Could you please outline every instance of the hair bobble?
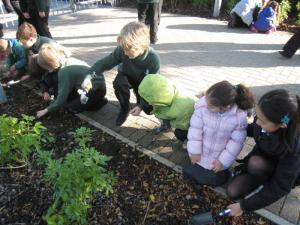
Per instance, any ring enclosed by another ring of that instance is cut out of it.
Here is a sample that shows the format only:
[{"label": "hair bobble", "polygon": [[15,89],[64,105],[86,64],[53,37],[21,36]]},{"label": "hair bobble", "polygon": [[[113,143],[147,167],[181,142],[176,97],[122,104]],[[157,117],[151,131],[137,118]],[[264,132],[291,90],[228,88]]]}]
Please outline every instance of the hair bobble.
[{"label": "hair bobble", "polygon": [[290,119],[288,115],[286,115],[282,117],[280,122],[283,124],[287,124],[286,125],[290,122]]}]

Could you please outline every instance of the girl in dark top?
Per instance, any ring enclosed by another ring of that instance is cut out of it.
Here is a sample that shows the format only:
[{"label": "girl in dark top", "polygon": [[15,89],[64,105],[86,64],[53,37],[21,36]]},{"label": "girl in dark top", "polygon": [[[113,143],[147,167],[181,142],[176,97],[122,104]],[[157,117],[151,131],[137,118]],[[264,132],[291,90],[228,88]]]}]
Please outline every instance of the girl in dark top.
[{"label": "girl in dark top", "polygon": [[[228,206],[231,211],[231,216],[239,216],[245,211],[252,211],[263,208],[275,202],[285,195],[289,193],[294,186],[300,170],[300,152],[299,129],[300,107],[299,109],[300,100],[298,96],[294,96],[286,90],[278,89],[269,92],[263,95],[259,101],[256,110],[256,115],[254,123],[248,126],[247,131],[248,136],[253,137],[256,143],[253,149],[243,161],[242,166],[238,166],[240,169],[240,174],[234,177],[229,183],[227,190],[228,195],[233,199],[241,199],[241,201]],[[261,189],[250,197],[245,197],[250,193],[261,185],[263,185]]]}]

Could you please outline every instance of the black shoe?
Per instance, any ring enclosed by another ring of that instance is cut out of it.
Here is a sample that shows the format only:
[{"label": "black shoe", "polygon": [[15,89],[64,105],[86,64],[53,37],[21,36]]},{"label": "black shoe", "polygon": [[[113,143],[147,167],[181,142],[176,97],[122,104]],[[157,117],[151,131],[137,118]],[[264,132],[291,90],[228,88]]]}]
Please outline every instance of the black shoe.
[{"label": "black shoe", "polygon": [[126,112],[120,112],[118,115],[118,116],[116,120],[116,126],[121,126],[126,120],[128,116],[128,112],[124,113]]},{"label": "black shoe", "polygon": [[105,96],[101,101],[96,104],[93,105],[88,108],[87,111],[96,111],[100,109],[109,102],[108,101],[108,100]]},{"label": "black shoe", "polygon": [[154,129],[154,134],[157,135],[163,132],[169,132],[171,130],[171,126],[169,122],[163,122],[160,127]]},{"label": "black shoe", "polygon": [[77,108],[79,109],[67,108],[68,111],[73,114],[78,114],[84,112],[85,110],[81,108],[82,109]]},{"label": "black shoe", "polygon": [[279,51],[279,55],[280,54],[284,57],[286,58],[290,58],[294,55],[290,55],[288,54],[284,51]]}]

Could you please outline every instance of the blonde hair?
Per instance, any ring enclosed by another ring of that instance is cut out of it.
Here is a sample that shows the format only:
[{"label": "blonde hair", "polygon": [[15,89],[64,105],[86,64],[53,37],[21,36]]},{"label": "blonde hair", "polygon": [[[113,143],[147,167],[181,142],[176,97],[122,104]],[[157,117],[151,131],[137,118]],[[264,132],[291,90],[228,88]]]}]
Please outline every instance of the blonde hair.
[{"label": "blonde hair", "polygon": [[38,54],[37,59],[38,64],[43,68],[49,70],[49,68],[53,69],[54,70],[60,68],[70,56],[71,54],[68,50],[61,46],[57,44],[43,44]]},{"label": "blonde hair", "polygon": [[150,38],[149,31],[148,27],[144,24],[139,22],[131,22],[129,23],[123,27],[119,35],[118,36],[117,40],[121,47],[126,50],[129,50],[133,48],[140,48],[144,50],[148,49],[150,44]]},{"label": "blonde hair", "polygon": [[0,52],[2,52],[2,53],[6,51],[8,49],[9,45],[8,40],[4,39],[0,39]]},{"label": "blonde hair", "polygon": [[21,24],[18,29],[16,35],[19,40],[26,40],[26,41],[30,39],[31,38],[37,38],[37,32],[34,26],[31,24],[27,22],[25,22]]}]

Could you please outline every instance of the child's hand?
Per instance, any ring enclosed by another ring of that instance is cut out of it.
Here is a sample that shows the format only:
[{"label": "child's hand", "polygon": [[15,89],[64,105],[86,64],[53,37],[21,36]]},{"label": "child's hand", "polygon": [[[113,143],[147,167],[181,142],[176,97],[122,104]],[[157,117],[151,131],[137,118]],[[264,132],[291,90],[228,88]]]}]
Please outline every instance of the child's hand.
[{"label": "child's hand", "polygon": [[130,114],[134,116],[139,116],[142,110],[139,106],[135,106],[134,108],[129,111],[129,115]]},{"label": "child's hand", "polygon": [[29,13],[25,12],[24,11],[23,16],[27,19],[31,18],[30,17]]},{"label": "child's hand", "polygon": [[15,65],[12,65],[10,68],[10,72],[12,72],[16,71],[16,69]]},{"label": "child's hand", "polygon": [[39,16],[42,18],[44,18],[46,16],[45,12],[39,12]]},{"label": "child's hand", "polygon": [[229,205],[227,208],[231,210],[230,215],[231,216],[235,216],[233,217],[240,216],[243,214],[243,210],[241,208],[240,203],[236,203]]},{"label": "child's hand", "polygon": [[212,163],[212,170],[216,173],[223,170],[224,168],[224,167],[220,161],[218,160],[214,160]]},{"label": "child's hand", "polygon": [[44,101],[51,101],[51,97],[48,92],[44,92],[43,97]]},{"label": "child's hand", "polygon": [[201,157],[201,154],[191,154],[190,157],[191,163],[194,164],[195,164],[200,161]]},{"label": "child's hand", "polygon": [[30,75],[24,75],[19,79],[22,81],[23,81],[30,78]]},{"label": "child's hand", "polygon": [[48,111],[47,109],[43,109],[43,110],[38,111],[36,115],[37,118],[40,118],[49,112]]}]

